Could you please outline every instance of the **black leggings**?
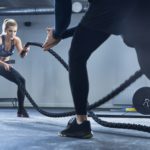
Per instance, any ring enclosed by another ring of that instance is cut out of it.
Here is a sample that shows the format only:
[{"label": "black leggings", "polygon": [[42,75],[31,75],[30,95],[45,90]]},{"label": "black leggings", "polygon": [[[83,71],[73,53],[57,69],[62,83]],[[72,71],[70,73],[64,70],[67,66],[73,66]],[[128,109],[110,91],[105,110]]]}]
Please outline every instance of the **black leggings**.
[{"label": "black leggings", "polygon": [[76,113],[78,115],[86,115],[87,111],[87,100],[89,89],[88,77],[87,72],[86,64],[88,59],[94,50],[95,50],[111,35],[98,31],[94,31],[81,26],[79,26],[76,31],[74,35],[69,53],[69,75],[71,90],[75,107]]},{"label": "black leggings", "polygon": [[[71,90],[75,107],[76,113],[78,115],[86,115],[87,113],[87,103],[89,88],[88,78],[86,65],[89,58],[93,51],[94,52],[110,35],[103,32],[91,30],[86,28],[86,27],[79,26],[76,30],[72,41],[71,46],[69,53],[69,75]],[[136,50],[138,61],[142,71],[150,80],[150,48],[149,43],[137,42],[134,46]]]},{"label": "black leggings", "polygon": [[[25,88],[25,80],[15,69],[11,67],[9,71],[6,71],[4,67],[0,65],[0,75],[12,82],[14,82],[18,87],[17,93],[18,103],[19,109],[22,109],[24,106],[24,101],[25,95],[21,90],[19,84],[19,82],[17,81],[19,80],[22,85],[22,88]],[[16,79],[16,78],[19,79],[17,80]]]},{"label": "black leggings", "polygon": [[135,45],[135,47],[136,51],[139,64],[141,69],[144,74],[144,76],[145,74],[147,78],[150,79],[150,45],[146,43],[143,45],[143,43],[137,43],[137,45]]}]

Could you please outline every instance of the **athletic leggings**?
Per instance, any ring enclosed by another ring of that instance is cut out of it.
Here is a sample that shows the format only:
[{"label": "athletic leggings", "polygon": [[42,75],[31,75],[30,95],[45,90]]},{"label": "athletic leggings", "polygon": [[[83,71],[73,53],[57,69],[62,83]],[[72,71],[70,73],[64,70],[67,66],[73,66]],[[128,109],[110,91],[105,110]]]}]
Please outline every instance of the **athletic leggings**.
[{"label": "athletic leggings", "polygon": [[111,35],[98,31],[91,30],[87,28],[80,26],[76,29],[76,30],[75,34],[74,34],[69,53],[69,77],[71,89],[72,94],[76,112],[77,115],[86,115],[87,113],[87,100],[89,89],[88,77],[87,72],[86,64],[88,59],[92,53],[94,51]]},{"label": "athletic leggings", "polygon": [[[24,106],[24,102],[25,94],[21,91],[18,80],[19,80],[21,83],[23,88],[25,88],[25,80],[15,69],[11,67],[9,71],[5,70],[5,69],[1,64],[0,67],[0,75],[12,82],[14,82],[18,87],[17,93],[18,103],[18,109],[21,110]],[[16,78],[18,79],[17,81]]]},{"label": "athletic leggings", "polygon": [[[103,32],[92,30],[82,26],[79,26],[76,30],[72,41],[71,46],[69,53],[69,77],[71,89],[72,94],[76,112],[77,115],[86,115],[87,113],[87,103],[89,88],[89,84],[88,80],[87,69],[86,67],[87,61],[92,53],[93,52],[111,35]],[[137,56],[142,72],[150,79],[150,53],[149,44],[141,42],[137,42],[134,46],[136,50]]]}]

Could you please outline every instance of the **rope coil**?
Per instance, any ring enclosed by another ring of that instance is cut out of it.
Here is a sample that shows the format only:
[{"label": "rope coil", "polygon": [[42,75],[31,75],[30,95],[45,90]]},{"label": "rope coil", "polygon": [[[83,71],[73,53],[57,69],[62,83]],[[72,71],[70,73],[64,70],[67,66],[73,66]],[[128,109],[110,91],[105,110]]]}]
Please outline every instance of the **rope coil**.
[{"label": "rope coil", "polygon": [[[107,102],[116,96],[124,90],[134,82],[140,77],[144,74],[141,72],[143,71],[139,70],[127,80],[120,85],[119,87],[114,90],[109,94],[104,97],[96,102],[88,106],[88,113],[93,119],[94,120],[99,124],[103,126],[113,128],[117,128],[130,129],[137,130],[145,132],[150,132],[150,127],[146,126],[140,125],[135,124],[115,123],[104,121],[98,118],[91,110]],[[27,90],[23,88],[20,82],[20,87],[25,94],[28,99],[35,109],[41,113],[42,114],[49,117],[62,117],[71,116],[76,114],[75,111],[66,112],[62,113],[55,113],[47,112],[38,107],[38,106],[27,91]],[[68,72],[68,68],[69,68],[66,62],[55,52],[51,49],[49,49],[48,52],[54,56],[64,67]],[[33,42],[30,42],[26,43],[26,46],[37,46],[42,48],[42,44],[40,43]]]}]

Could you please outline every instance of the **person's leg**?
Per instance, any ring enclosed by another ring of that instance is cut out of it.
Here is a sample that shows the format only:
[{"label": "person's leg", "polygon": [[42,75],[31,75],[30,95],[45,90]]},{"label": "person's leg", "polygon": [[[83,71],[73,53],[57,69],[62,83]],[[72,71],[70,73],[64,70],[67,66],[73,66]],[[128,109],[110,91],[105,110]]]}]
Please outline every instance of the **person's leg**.
[{"label": "person's leg", "polygon": [[87,70],[86,66],[88,58],[89,58],[93,51],[97,49],[99,45],[101,45],[109,36],[110,35],[102,32],[98,32],[81,26],[79,26],[76,31],[74,35],[69,53],[69,75],[71,90],[73,98],[75,109],[77,115],[75,119],[70,120],[66,129],[60,132],[61,137],[62,136],[66,136],[80,138],[91,138],[92,136],[91,128],[90,123],[87,119],[87,100],[89,89]]},{"label": "person's leg", "polygon": [[139,44],[135,45],[135,47],[136,51],[139,64],[141,69],[144,74],[144,76],[145,74],[147,78],[150,79],[150,45],[147,43],[141,43],[143,44]]},{"label": "person's leg", "polygon": [[99,32],[89,29],[85,27],[79,26],[76,31],[73,38],[69,54],[69,73],[70,83],[73,99],[77,116],[77,122],[80,123],[81,123],[88,118],[86,117],[87,113],[87,100],[89,89],[88,77],[87,73],[87,69],[86,67],[87,61],[93,51],[97,49],[109,36],[109,34],[104,33],[99,31]]},{"label": "person's leg", "polygon": [[[16,70],[15,72],[16,76],[18,81],[17,82],[16,84],[18,85],[17,93],[18,101],[18,117],[29,117],[28,113],[27,112],[24,107],[24,103],[25,95],[23,91],[21,91],[25,89],[25,80]],[[20,85],[21,83],[21,87]]]},{"label": "person's leg", "polygon": [[[18,117],[29,117],[29,116],[24,107],[24,101],[25,95],[23,91],[22,93],[21,87],[23,89],[24,87],[25,89],[25,80],[14,68],[10,68],[10,70],[8,71],[5,70],[3,66],[1,66],[0,69],[0,75],[12,82],[14,82],[18,87],[17,91],[18,105]],[[21,83],[21,86],[20,85]]]},{"label": "person's leg", "polygon": [[123,4],[118,1],[112,2],[111,0],[109,3],[104,1],[92,1],[90,6],[87,12],[81,21],[79,27],[76,29],[72,42],[69,55],[69,72],[70,84],[73,98],[76,112],[77,116],[77,123],[81,123],[88,118],[86,117],[87,113],[87,100],[89,88],[88,78],[86,64],[88,59],[93,51],[97,49],[97,47],[101,45],[110,35],[111,33],[115,33],[119,34],[119,31],[118,26],[122,19],[120,19],[119,14],[123,13],[121,7],[122,9]]}]

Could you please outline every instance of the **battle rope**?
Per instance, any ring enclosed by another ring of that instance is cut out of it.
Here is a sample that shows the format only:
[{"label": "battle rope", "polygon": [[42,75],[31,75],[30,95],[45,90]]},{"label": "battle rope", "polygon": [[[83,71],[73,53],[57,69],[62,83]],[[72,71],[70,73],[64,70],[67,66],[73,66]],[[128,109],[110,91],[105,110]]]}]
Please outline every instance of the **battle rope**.
[{"label": "battle rope", "polygon": [[[117,88],[114,90],[109,94],[104,97],[96,102],[90,105],[89,104],[88,110],[90,110],[102,105],[103,104],[107,102],[111,99],[118,95],[118,94],[124,90],[130,85],[134,82],[140,77],[141,77],[143,73],[142,72],[140,69],[139,71],[138,71],[127,80],[123,83]],[[68,67],[69,68],[66,62],[55,52],[51,49],[46,50],[51,54],[64,66],[67,71],[68,71]],[[42,44],[40,43],[33,42],[30,42],[26,43],[26,47],[27,46],[31,45],[34,46],[42,47]],[[58,116],[55,117],[64,117],[62,113],[58,113]],[[27,93],[28,97],[32,97],[30,96],[29,95],[29,94],[26,90],[26,95]],[[74,115],[74,111],[72,113],[71,111],[71,115],[73,113]],[[50,117],[52,117],[51,115]],[[67,114],[66,115],[67,117]]]},{"label": "battle rope", "polygon": [[[150,132],[150,127],[142,125],[132,124],[119,123],[115,123],[104,121],[100,119],[91,111],[89,111],[90,110],[99,106],[103,104],[119,94],[121,92],[124,90],[135,81],[140,77],[141,77],[143,73],[141,72],[143,71],[139,70],[127,80],[117,88],[109,94],[103,98],[99,100],[99,101],[88,106],[88,110],[89,115],[99,124],[106,127],[115,128],[132,129],[146,132]],[[44,111],[38,107],[38,106],[34,101],[30,95],[27,91],[28,90],[24,89],[21,87],[23,91],[24,91],[26,96],[34,107],[41,113],[49,117],[63,117],[68,116],[75,115],[75,111],[68,112],[62,113],[52,113]],[[48,52],[52,54],[65,68],[67,70],[68,70],[68,66],[64,60],[55,52],[51,49],[49,49]],[[25,45],[28,46],[30,45],[42,47],[42,45],[41,43],[29,42]]]},{"label": "battle rope", "polygon": [[93,119],[94,120],[99,124],[105,127],[114,128],[116,128],[129,129],[136,130],[145,132],[149,132],[150,134],[150,127],[148,126],[137,124],[123,123],[114,123],[102,120],[97,117],[97,115],[96,115],[91,111],[88,112],[89,114]]}]

